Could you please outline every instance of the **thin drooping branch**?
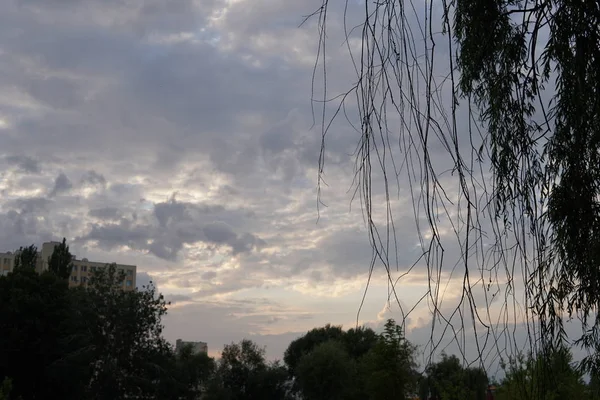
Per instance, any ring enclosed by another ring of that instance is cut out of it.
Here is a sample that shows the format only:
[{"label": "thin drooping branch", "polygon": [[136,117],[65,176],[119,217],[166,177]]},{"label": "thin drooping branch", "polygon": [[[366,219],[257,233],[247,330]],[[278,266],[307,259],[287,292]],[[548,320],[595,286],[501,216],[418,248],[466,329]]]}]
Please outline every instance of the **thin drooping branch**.
[{"label": "thin drooping branch", "polygon": [[[466,362],[489,367],[524,352],[536,353],[559,347],[569,340],[565,332],[565,317],[576,316],[582,322],[583,334],[574,342],[591,351],[581,364],[587,371],[600,371],[600,321],[596,316],[600,302],[600,23],[600,3],[569,0],[490,1],[470,0],[414,1],[390,0],[343,4],[344,35],[350,57],[349,68],[356,72],[356,80],[342,96],[328,100],[325,49],[328,19],[339,15],[329,11],[334,3],[326,0],[317,12],[319,47],[314,74],[322,73],[324,87],[321,118],[322,147],[319,162],[319,197],[326,165],[326,137],[340,115],[347,116],[346,102],[355,101],[360,135],[355,154],[354,192],[361,202],[373,252],[369,273],[369,283],[376,267],[382,265],[388,278],[389,298],[397,302],[405,319],[418,307],[426,304],[432,315],[428,349],[430,357],[450,344],[456,347]],[[400,193],[406,191],[411,202],[421,253],[412,265],[400,264],[396,216],[404,211],[398,206]],[[403,310],[397,293],[404,280],[422,266],[427,272],[427,291],[409,310]],[[349,15],[360,13],[362,23],[348,30]],[[475,358],[467,355],[467,337],[474,338]],[[360,48],[350,46],[351,39],[360,39]],[[336,101],[333,114],[326,111]]]}]

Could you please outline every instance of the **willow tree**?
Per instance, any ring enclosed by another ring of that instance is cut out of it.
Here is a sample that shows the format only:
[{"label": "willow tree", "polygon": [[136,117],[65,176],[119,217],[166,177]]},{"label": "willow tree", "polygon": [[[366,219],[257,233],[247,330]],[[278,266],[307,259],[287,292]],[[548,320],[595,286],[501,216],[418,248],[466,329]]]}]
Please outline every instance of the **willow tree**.
[{"label": "willow tree", "polygon": [[[319,34],[319,52],[314,74],[324,77],[322,128],[323,143],[319,165],[320,183],[327,166],[327,138],[335,119],[347,115],[358,133],[355,176],[356,191],[362,202],[373,251],[372,271],[378,261],[387,269],[391,295],[402,281],[395,277],[394,265],[402,270],[397,258],[394,216],[398,213],[394,187],[408,182],[423,254],[418,263],[426,264],[430,283],[424,298],[434,315],[432,329],[450,330],[458,347],[463,348],[465,328],[474,329],[479,359],[493,351],[503,358],[516,354],[517,342],[509,336],[520,322],[525,326],[531,352],[546,351],[572,339],[590,352],[580,365],[588,370],[599,370],[600,322],[596,317],[600,300],[600,2],[585,0],[433,0],[413,1],[396,0],[324,2],[314,14]],[[336,29],[342,30],[349,56],[349,70],[357,73],[348,91],[335,98],[327,84],[327,52],[341,43],[330,44]],[[462,295],[454,309],[445,312],[440,306],[445,278],[459,274],[462,278]],[[565,319],[578,318],[583,329],[576,338],[566,337]],[[449,234],[462,251],[459,257],[443,258]],[[502,298],[500,312],[490,313],[491,298]],[[483,301],[472,293],[481,286]],[[439,346],[432,332],[431,351]],[[463,326],[451,323],[457,314]],[[359,24],[348,21],[359,13]],[[345,23],[328,23],[339,16]]]}]

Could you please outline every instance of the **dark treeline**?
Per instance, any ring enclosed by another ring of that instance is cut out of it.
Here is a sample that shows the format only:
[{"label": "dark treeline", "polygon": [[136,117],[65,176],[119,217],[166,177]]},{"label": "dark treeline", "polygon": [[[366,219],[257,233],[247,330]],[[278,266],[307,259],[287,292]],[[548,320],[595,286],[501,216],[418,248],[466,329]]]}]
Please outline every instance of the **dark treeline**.
[{"label": "dark treeline", "polygon": [[[490,382],[481,368],[466,367],[454,356],[444,356],[420,373],[415,361],[416,349],[405,337],[401,328],[390,318],[380,334],[367,327],[348,329],[329,325],[311,330],[288,345],[282,362],[267,362],[264,350],[248,339],[225,346],[218,361],[205,354],[194,354],[189,346],[178,352],[162,337],[161,318],[166,314],[168,304],[152,284],[139,290],[122,290],[124,275],[113,265],[97,270],[88,287],[68,288],[72,257],[64,241],[49,259],[49,270],[39,274],[35,271],[37,251],[33,246],[19,250],[13,272],[0,278],[0,400],[59,399],[107,400],[124,399],[191,399],[224,400],[276,399],[337,400],[402,400],[415,398],[445,400],[485,400]],[[564,349],[543,358],[522,357],[505,364],[506,377],[496,391],[496,399],[527,399],[542,395],[545,399],[596,398],[599,386],[594,378],[588,386],[572,365],[570,353]]]}]

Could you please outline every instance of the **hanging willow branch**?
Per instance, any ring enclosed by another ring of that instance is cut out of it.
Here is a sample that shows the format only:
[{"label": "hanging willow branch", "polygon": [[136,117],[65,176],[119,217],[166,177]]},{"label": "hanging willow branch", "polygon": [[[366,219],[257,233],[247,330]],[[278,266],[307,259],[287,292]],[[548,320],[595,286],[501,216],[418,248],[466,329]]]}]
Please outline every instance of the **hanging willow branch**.
[{"label": "hanging willow branch", "polygon": [[[348,43],[356,31],[361,45],[359,52],[347,45],[357,80],[330,115],[325,112],[331,104],[324,90],[322,121],[323,144],[319,163],[320,181],[326,167],[326,139],[333,122],[355,94],[360,134],[356,155],[356,188],[363,205],[374,254],[370,274],[378,261],[386,268],[393,296],[402,281],[395,278],[393,266],[398,264],[394,218],[397,213],[393,193],[401,178],[409,183],[421,247],[430,285],[424,298],[434,315],[429,350],[436,351],[441,341],[434,331],[451,332],[458,349],[465,349],[466,330],[473,329],[481,365],[523,351],[513,333],[520,321],[527,327],[529,352],[558,348],[568,341],[564,321],[571,317],[580,319],[584,333],[574,341],[590,352],[580,365],[587,371],[600,371],[600,321],[597,317],[600,293],[600,2],[585,0],[460,0],[420,1],[384,0],[343,4],[345,20],[350,7],[363,7],[361,25],[344,31]],[[320,42],[318,60],[327,90],[325,53],[328,13],[334,2],[325,0],[317,12]],[[462,296],[453,310],[442,309],[444,278],[462,275]],[[462,250],[457,259],[444,258],[446,236],[439,226],[444,219]],[[504,299],[497,316],[490,312],[490,305],[496,294]],[[476,299],[474,288],[487,285],[484,302]],[[449,164],[443,169],[439,160],[441,154]],[[377,199],[384,195],[384,209]]]}]

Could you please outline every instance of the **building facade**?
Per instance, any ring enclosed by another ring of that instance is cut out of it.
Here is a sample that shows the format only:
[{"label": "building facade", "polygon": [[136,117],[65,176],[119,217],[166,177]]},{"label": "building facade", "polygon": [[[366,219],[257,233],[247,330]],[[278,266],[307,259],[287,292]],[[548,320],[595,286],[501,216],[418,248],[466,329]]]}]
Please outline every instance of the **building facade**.
[{"label": "building facade", "polygon": [[[69,287],[81,286],[87,286],[92,275],[98,268],[104,268],[111,263],[105,262],[89,261],[86,257],[80,260],[73,256],[72,262],[73,266],[69,280]],[[62,244],[59,242],[46,242],[42,244],[41,252],[39,250],[35,269],[39,273],[48,270],[48,260],[57,245]],[[123,289],[128,290],[133,290],[136,286],[136,277],[137,267],[134,265],[116,264],[117,270],[125,272],[125,278],[123,281]],[[6,275],[13,270],[18,252],[8,252],[4,253],[0,253],[0,275]]]},{"label": "building facade", "polygon": [[207,343],[203,342],[195,341],[184,341],[180,339],[177,339],[175,349],[178,354],[184,346],[190,346],[191,344],[193,354],[205,353],[206,355],[208,352]]}]

